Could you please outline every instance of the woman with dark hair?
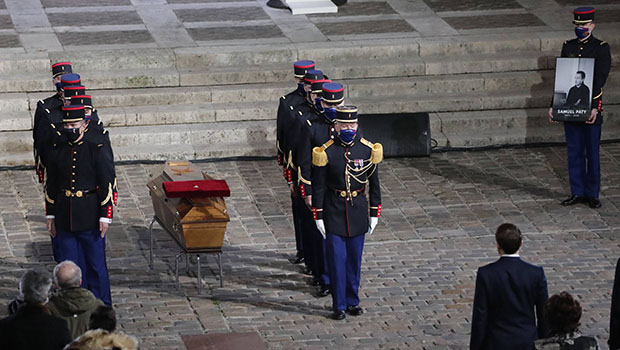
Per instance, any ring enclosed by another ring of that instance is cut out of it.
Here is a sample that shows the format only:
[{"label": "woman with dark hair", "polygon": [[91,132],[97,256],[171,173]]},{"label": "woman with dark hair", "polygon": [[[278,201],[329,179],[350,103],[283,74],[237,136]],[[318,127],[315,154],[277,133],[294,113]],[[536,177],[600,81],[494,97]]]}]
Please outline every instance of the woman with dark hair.
[{"label": "woman with dark hair", "polygon": [[546,304],[546,315],[550,330],[551,338],[542,339],[535,342],[535,350],[599,350],[597,340],[593,337],[581,335],[579,330],[580,320],[582,313],[582,309],[579,302],[566,292],[561,292],[550,297]]}]

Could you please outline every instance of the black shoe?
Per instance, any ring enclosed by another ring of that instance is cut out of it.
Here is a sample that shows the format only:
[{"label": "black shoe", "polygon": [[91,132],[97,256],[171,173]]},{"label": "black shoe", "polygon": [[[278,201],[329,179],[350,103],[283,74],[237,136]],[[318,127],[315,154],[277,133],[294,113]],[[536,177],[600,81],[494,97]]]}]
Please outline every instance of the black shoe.
[{"label": "black shoe", "polygon": [[346,312],[351,315],[354,316],[358,316],[363,314],[364,312],[362,308],[358,305],[356,306],[349,306],[346,308]]},{"label": "black shoe", "polygon": [[303,263],[306,260],[302,257],[298,256],[296,257],[288,260],[293,264],[297,264],[295,265]]},{"label": "black shoe", "polygon": [[345,319],[346,315],[344,310],[337,310],[339,311],[334,311],[331,316],[332,319],[335,320],[341,320]]},{"label": "black shoe", "polygon": [[314,286],[318,286],[320,285],[320,281],[317,279],[313,277],[314,278],[310,278],[306,279],[306,283],[309,285]]},{"label": "black shoe", "polygon": [[589,207],[594,209],[599,208],[602,206],[601,201],[596,198],[588,198],[588,203]]},{"label": "black shoe", "polygon": [[270,0],[267,2],[267,6],[278,9],[289,9],[289,7],[280,0]]},{"label": "black shoe", "polygon": [[569,206],[580,203],[586,203],[587,199],[584,197],[572,195],[572,196],[565,200],[561,202],[561,205],[565,206]]},{"label": "black shoe", "polygon": [[320,298],[328,296],[331,292],[329,287],[322,287],[316,295],[317,298]]}]

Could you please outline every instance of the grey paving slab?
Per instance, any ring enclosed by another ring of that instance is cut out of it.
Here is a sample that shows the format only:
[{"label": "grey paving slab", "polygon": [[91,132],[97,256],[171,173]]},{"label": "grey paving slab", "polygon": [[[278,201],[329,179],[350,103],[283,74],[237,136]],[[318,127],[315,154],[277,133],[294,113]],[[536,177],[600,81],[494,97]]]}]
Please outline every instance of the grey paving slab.
[{"label": "grey paving slab", "polygon": [[136,11],[102,11],[92,12],[74,12],[69,16],[65,13],[50,13],[47,15],[52,26],[89,26],[112,25],[141,24],[143,23],[140,17]]},{"label": "grey paving slab", "polygon": [[244,21],[268,19],[270,18],[263,10],[260,6],[254,6],[252,7],[240,7],[218,8],[185,9],[173,10],[181,22],[186,22],[230,21]]},{"label": "grey paving slab", "polygon": [[189,28],[188,31],[194,40],[199,41],[222,40],[249,39],[274,38],[283,37],[281,30],[275,25],[267,25],[263,26],[242,26],[236,27],[196,28]]},{"label": "grey paving slab", "polygon": [[150,34],[147,30],[135,30],[131,31],[113,31],[91,32],[65,32],[56,34],[64,47],[69,45],[76,46],[84,45],[111,44],[143,43],[148,43],[154,41]]},{"label": "grey paving slab", "polygon": [[522,6],[515,0],[498,0],[494,1],[486,0],[466,0],[462,1],[440,0],[422,0],[436,12],[455,11],[474,11],[500,9],[508,9],[519,8]]},{"label": "grey paving slab", "polygon": [[413,32],[414,30],[405,20],[376,20],[374,21],[340,21],[332,23],[316,23],[316,25],[324,35],[336,35],[359,34],[391,33],[396,32]]},{"label": "grey paving slab", "polygon": [[42,5],[46,8],[65,7],[71,8],[74,7],[105,6],[113,6],[130,5],[132,1],[128,0],[98,0],[94,1],[90,0],[40,0]]},{"label": "grey paving slab", "polygon": [[516,27],[539,26],[544,26],[544,23],[536,16],[529,14],[509,14],[505,15],[470,16],[450,17],[443,17],[443,20],[456,29],[468,29],[491,28]]},{"label": "grey paving slab", "polygon": [[[616,261],[620,255],[620,144],[602,145],[602,208],[596,211],[585,206],[561,207],[558,202],[568,194],[565,147],[520,148],[489,151],[436,153],[429,158],[386,159],[380,166],[384,212],[375,233],[367,238],[364,252],[360,296],[366,314],[337,323],[328,319],[330,298],[314,298],[314,288],[307,284],[307,277],[287,261],[295,249],[288,191],[275,160],[198,163],[207,174],[227,180],[233,193],[226,201],[231,218],[224,245],[224,287],[220,289],[215,261],[212,256],[203,256],[203,295],[197,295],[195,259],[190,260],[188,275],[182,262],[179,291],[174,284],[174,257],[179,248],[161,228],[155,228],[155,269],[148,270],[148,222],[153,213],[145,183],[161,172],[162,164],[130,164],[117,166],[120,199],[108,237],[108,264],[111,276],[113,305],[117,311],[120,329],[141,339],[141,349],[182,349],[181,334],[257,331],[269,349],[467,349],[476,269],[498,258],[492,233],[498,224],[508,221],[518,224],[526,236],[520,255],[527,261],[544,266],[551,294],[566,290],[577,296],[583,305],[582,332],[598,337],[602,349],[606,349],[611,289]],[[15,297],[18,278],[26,268],[53,268],[50,242],[44,227],[43,195],[32,170],[0,171],[0,181],[5,185],[0,200],[0,306]],[[0,317],[7,309],[0,307]]]},{"label": "grey paving slab", "polygon": [[392,7],[386,2],[351,2],[339,7],[337,13],[322,14],[318,14],[308,15],[311,17],[339,17],[348,16],[369,15],[392,14],[396,13]]}]

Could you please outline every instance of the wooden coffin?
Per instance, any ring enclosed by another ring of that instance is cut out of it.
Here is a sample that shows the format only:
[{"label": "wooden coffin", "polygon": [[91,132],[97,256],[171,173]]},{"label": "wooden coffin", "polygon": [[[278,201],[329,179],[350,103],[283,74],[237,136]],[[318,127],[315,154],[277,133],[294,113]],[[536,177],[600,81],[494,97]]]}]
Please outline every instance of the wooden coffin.
[{"label": "wooden coffin", "polygon": [[183,161],[167,161],[161,175],[153,179],[147,184],[153,204],[155,215],[158,220],[166,230],[181,246],[190,251],[211,248],[221,248],[229,217],[223,197],[211,197],[204,194],[209,192],[196,192],[198,195],[176,198],[171,194],[167,194],[163,183],[174,181],[192,181],[192,183],[209,183],[209,181],[195,181],[200,180],[214,180],[191,162]]}]

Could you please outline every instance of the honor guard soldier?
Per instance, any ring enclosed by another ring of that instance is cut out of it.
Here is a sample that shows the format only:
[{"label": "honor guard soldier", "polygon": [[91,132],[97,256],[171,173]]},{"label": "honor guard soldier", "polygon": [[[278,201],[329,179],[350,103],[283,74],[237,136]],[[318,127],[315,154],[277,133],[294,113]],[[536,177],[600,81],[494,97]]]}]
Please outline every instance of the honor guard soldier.
[{"label": "honor guard soldier", "polygon": [[[308,208],[312,208],[312,149],[334,138],[333,122],[336,117],[336,106],[344,104],[344,85],[337,83],[333,83],[329,80],[324,79],[311,83],[311,97],[314,102],[314,107],[299,106],[298,110],[302,112],[296,145],[293,152],[294,159],[297,159],[298,179],[300,193]],[[330,282],[325,251],[325,240],[317,229],[315,225],[306,225],[313,252],[313,265],[312,269],[315,277],[315,284],[320,286],[319,297],[327,296],[330,292]],[[309,216],[305,221],[312,222],[313,218]]]},{"label": "honor guard soldier", "polygon": [[[43,154],[43,145],[47,143],[47,130],[50,126],[50,118],[46,115],[51,114],[56,114],[60,115],[60,109],[64,104],[62,89],[61,77],[63,74],[72,73],[72,64],[69,62],[59,62],[52,65],[52,82],[57,90],[55,94],[43,100],[39,100],[35,111],[33,129],[33,138],[34,144],[33,148],[34,154],[35,168],[40,183],[44,182],[44,175],[45,169],[42,158]],[[54,117],[53,120],[60,120],[60,117]]]},{"label": "honor guard soldier", "polygon": [[[299,104],[294,108],[288,121],[285,125],[287,132],[284,139],[285,151],[288,155],[285,167],[287,176],[287,180],[291,185],[292,198],[294,202],[293,207],[293,214],[299,228],[299,232],[303,248],[303,255],[306,268],[304,272],[306,274],[315,276],[316,271],[312,271],[315,264],[316,248],[313,244],[312,234],[313,228],[308,228],[313,224],[303,197],[298,184],[298,161],[297,156],[293,154],[301,139],[299,134],[305,121],[306,111],[311,111],[314,106],[311,91],[311,85],[316,82],[323,81],[324,77],[323,72],[319,70],[309,70],[303,78],[305,96],[303,102]],[[313,281],[318,285],[318,278]]]},{"label": "honor guard soldier", "polygon": [[[611,57],[609,44],[594,37],[592,33],[595,28],[594,17],[595,9],[590,7],[583,7],[573,10],[576,38],[565,42],[562,48],[561,57],[578,58],[594,58],[595,60],[592,94],[591,114],[589,119],[585,122],[564,122],[565,135],[567,144],[568,165],[571,196],[560,204],[568,206],[580,203],[586,203],[592,208],[598,208],[602,206],[599,200],[600,182],[600,170],[599,149],[601,133],[601,125],[603,121],[602,108],[603,87],[608,77],[611,65]],[[549,117],[552,122],[552,108],[549,108]]]},{"label": "honor guard soldier", "polygon": [[301,237],[301,229],[296,218],[296,204],[293,198],[293,194],[292,181],[287,180],[289,177],[287,164],[289,155],[282,150],[288,149],[285,143],[286,135],[289,130],[286,126],[289,124],[292,117],[292,112],[297,105],[304,102],[306,94],[304,88],[303,79],[308,70],[314,69],[315,65],[313,61],[305,60],[301,60],[294,63],[294,78],[297,84],[297,89],[280,98],[277,114],[276,137],[276,143],[278,164],[283,167],[283,174],[288,183],[291,188],[291,195],[297,254],[295,258],[291,260],[295,265],[304,262],[303,253],[303,247]]},{"label": "honor guard soldier", "polygon": [[113,158],[105,144],[106,140],[103,134],[90,132],[85,122],[85,107],[69,105],[62,108],[63,124],[58,142],[51,152],[45,191],[47,227],[52,239],[55,261],[71,260],[79,264],[83,272],[83,285],[106,304],[111,305],[110,287],[105,255],[105,236],[112,219],[113,209],[113,187],[115,183]]},{"label": "honor guard soldier", "polygon": [[333,319],[340,320],[345,319],[345,312],[357,317],[363,313],[358,295],[361,269],[361,263],[365,234],[371,234],[377,225],[381,210],[380,187],[378,173],[378,164],[382,161],[383,155],[382,144],[373,143],[357,135],[357,108],[353,106],[342,106],[337,108],[337,115],[334,126],[337,136],[312,150],[312,163],[316,168],[312,177],[313,194],[312,198],[314,218],[318,229],[326,240],[326,252],[331,285]]},{"label": "honor guard soldier", "polygon": [[[96,109],[93,108],[92,97],[88,95],[76,95],[71,97],[71,105],[83,105],[85,112],[85,122],[91,133],[99,134],[103,134],[104,146],[114,159],[108,131],[104,129],[103,124],[99,118]],[[114,172],[113,199],[113,203],[116,207],[118,199],[118,194],[116,176]]]}]

